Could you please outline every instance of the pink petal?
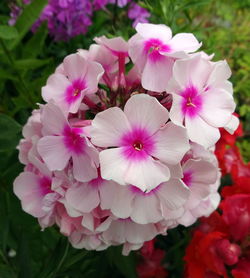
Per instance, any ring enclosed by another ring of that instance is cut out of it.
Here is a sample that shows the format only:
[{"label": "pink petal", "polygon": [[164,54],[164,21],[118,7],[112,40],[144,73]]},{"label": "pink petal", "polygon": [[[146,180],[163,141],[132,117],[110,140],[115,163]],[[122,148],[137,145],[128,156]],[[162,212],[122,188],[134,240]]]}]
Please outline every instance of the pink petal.
[{"label": "pink petal", "polygon": [[211,126],[204,121],[201,117],[198,116],[194,118],[185,117],[185,124],[189,138],[190,140],[203,146],[206,148],[213,146],[219,139],[220,138],[220,134],[219,129]]},{"label": "pink petal", "polygon": [[240,122],[239,123],[239,118],[233,115],[232,115],[230,120],[226,125],[225,127],[224,125],[225,130],[231,134],[233,134],[238,127]]},{"label": "pink petal", "polygon": [[121,37],[117,37],[109,39],[107,37],[103,36],[99,37],[94,38],[95,42],[101,45],[103,45],[112,51],[117,52],[124,52],[124,53],[128,52],[128,43]]},{"label": "pink petal", "polygon": [[112,180],[119,183],[120,184],[125,185],[126,183],[124,175],[125,175],[128,166],[121,153],[122,153],[122,148],[115,148],[113,149],[109,149],[101,151],[99,156],[100,158],[101,175],[103,179],[110,180]]},{"label": "pink petal", "polygon": [[63,62],[64,70],[65,73],[71,82],[72,81],[79,79],[83,79],[87,71],[88,64],[89,62],[83,58],[83,57],[78,54],[71,54],[66,57]]},{"label": "pink petal", "polygon": [[183,97],[180,96],[176,94],[173,94],[172,99],[173,97],[173,100],[169,115],[170,118],[173,123],[177,125],[183,125],[184,118],[184,114],[181,109],[183,101]]},{"label": "pink petal", "polygon": [[230,121],[232,113],[233,112],[235,108],[235,104],[232,95],[227,92],[223,90],[212,89],[203,94],[203,105],[202,110],[200,113],[200,117],[210,125],[214,127],[222,127],[224,126]]},{"label": "pink petal", "polygon": [[129,55],[131,58],[134,64],[138,67],[140,71],[143,70],[144,67],[146,62],[147,57],[144,52],[144,39],[139,34],[135,34],[134,36],[130,38],[129,43]]},{"label": "pink petal", "polygon": [[123,134],[129,130],[130,130],[130,126],[128,121],[125,115],[121,109],[117,107],[113,107],[106,110],[97,114],[92,122],[91,137],[92,144],[102,147],[119,146],[120,140]]},{"label": "pink petal", "polygon": [[164,165],[159,162],[154,160],[150,157],[146,160],[135,163],[124,159],[122,153],[124,148],[117,148],[115,149],[111,149],[105,150],[100,153],[100,158],[101,174],[103,179],[112,180],[117,182],[123,185],[127,184],[131,184],[143,190],[151,190],[162,182],[168,180],[170,175],[168,168]]},{"label": "pink petal", "polygon": [[98,87],[98,83],[102,76],[104,72],[104,70],[101,64],[94,62],[90,62],[88,66],[87,72],[85,76],[85,80],[87,85],[87,88],[85,93],[88,94],[94,93],[97,91]]},{"label": "pink petal", "polygon": [[47,81],[46,86],[42,87],[42,96],[45,101],[48,102],[51,100],[53,100],[57,103],[59,104],[63,104],[64,102],[64,93],[66,88],[71,84],[67,78],[63,74],[59,73],[55,73],[50,76]]},{"label": "pink petal", "polygon": [[150,60],[152,59],[148,58],[142,73],[142,84],[143,88],[149,90],[157,92],[161,92],[166,91],[167,85],[172,75],[172,69],[174,62],[173,58],[166,57],[159,54],[160,56],[159,58],[155,60]]},{"label": "pink petal", "polygon": [[64,145],[63,136],[45,136],[39,140],[37,145],[38,151],[42,158],[45,162],[50,171],[59,170],[63,170],[66,166],[71,156],[70,152],[68,150]]},{"label": "pink petal", "polygon": [[214,62],[214,67],[211,73],[207,82],[207,85],[212,87],[217,86],[231,77],[231,71],[229,66],[227,62],[225,61],[220,61],[215,63]]},{"label": "pink petal", "polygon": [[62,111],[58,106],[52,103],[49,103],[43,107],[41,119],[43,124],[43,134],[46,135],[62,135],[64,129],[68,124],[67,120]]},{"label": "pink petal", "polygon": [[168,121],[169,118],[167,109],[160,104],[157,99],[148,95],[144,94],[138,94],[140,95],[135,95],[130,98],[127,102],[124,108],[124,111],[131,125],[137,128],[146,129],[151,136],[153,134]]},{"label": "pink petal", "polygon": [[170,28],[168,26],[161,24],[140,23],[139,23],[138,23],[135,28],[136,30],[143,38],[148,39],[153,38],[157,38],[161,40],[165,43],[166,43],[170,40],[172,36],[172,32]]},{"label": "pink petal", "polygon": [[178,33],[180,34],[176,34],[168,43],[172,51],[171,52],[185,51],[186,53],[194,52],[200,48],[201,47],[201,43],[198,42],[198,41],[193,34],[187,33]]},{"label": "pink petal", "polygon": [[129,243],[138,244],[142,242],[151,240],[152,239],[156,236],[157,233],[156,228],[154,225],[155,224],[146,224],[144,225],[135,223],[131,221],[132,222],[126,222],[126,238]]},{"label": "pink petal", "polygon": [[170,173],[168,167],[163,164],[149,157],[147,160],[141,161],[138,163],[131,163],[129,164],[125,173],[125,181],[129,184],[131,184],[139,188],[143,191],[149,191],[153,189],[163,182],[169,180],[170,176]]},{"label": "pink petal", "polygon": [[86,182],[98,177],[97,170],[95,166],[93,165],[91,160],[89,156],[84,153],[82,154],[72,154],[73,166],[73,172],[75,179],[79,181]]},{"label": "pink petal", "polygon": [[[188,86],[192,85],[198,88],[198,91],[203,89],[206,85],[206,83],[212,69],[212,67],[210,63],[207,59],[202,58],[201,54],[197,54],[188,58],[176,61],[173,68],[173,75],[175,79],[183,89]],[[177,93],[179,92],[174,92]]]},{"label": "pink petal", "polygon": [[160,209],[160,204],[159,200],[155,194],[153,193],[147,193],[151,195],[137,195],[135,199],[134,200],[133,210],[131,214],[131,219],[135,222],[139,224],[142,224],[155,223],[163,219]]},{"label": "pink petal", "polygon": [[14,184],[14,192],[17,197],[21,200],[23,210],[28,213],[35,217],[41,217],[45,215],[45,213],[42,209],[43,204],[43,198],[44,196],[40,187],[39,181],[39,177],[34,174],[30,172],[23,172],[15,179]]},{"label": "pink petal", "polygon": [[114,196],[114,200],[112,202],[111,212],[117,217],[120,218],[127,218],[131,215],[132,209],[132,201],[133,203],[134,196],[133,192],[127,186],[125,187],[120,186],[122,185],[117,185],[117,187],[119,187],[116,193],[116,196]]},{"label": "pink petal", "polygon": [[176,164],[180,162],[184,155],[190,148],[189,142],[187,134],[186,129],[182,127],[174,125],[171,121],[165,127],[161,129],[156,133],[154,137],[155,143],[155,149],[152,155],[157,158],[166,163],[172,164]]},{"label": "pink petal", "polygon": [[206,161],[202,160],[196,160],[190,159],[183,165],[183,169],[184,173],[188,171],[189,172],[190,172],[192,176],[191,181],[191,185],[192,187],[192,182],[197,183],[208,184],[212,184],[216,182],[217,178],[217,167],[216,167],[212,164]]},{"label": "pink petal", "polygon": [[116,197],[117,193],[117,191],[119,191],[121,186],[118,184],[112,181],[109,181],[103,180],[101,186],[99,187],[100,201],[100,206],[103,210],[110,209],[112,206],[112,204]]},{"label": "pink petal", "polygon": [[67,202],[75,209],[83,213],[88,213],[98,206],[98,205],[100,201],[98,191],[98,189],[94,187],[89,184],[78,184],[80,185],[76,187],[72,187],[67,190],[65,197]]},{"label": "pink petal", "polygon": [[163,183],[157,191],[157,195],[166,207],[172,210],[178,209],[180,207],[186,202],[189,196],[190,192],[190,191],[184,184],[181,180],[176,179],[172,179],[167,182]]}]

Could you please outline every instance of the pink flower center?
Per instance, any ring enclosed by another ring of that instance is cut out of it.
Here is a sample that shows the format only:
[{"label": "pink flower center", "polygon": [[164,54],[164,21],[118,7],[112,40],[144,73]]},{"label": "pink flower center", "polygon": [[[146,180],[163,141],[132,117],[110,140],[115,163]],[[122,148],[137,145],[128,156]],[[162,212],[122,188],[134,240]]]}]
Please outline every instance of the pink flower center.
[{"label": "pink flower center", "polygon": [[181,94],[183,98],[182,104],[182,113],[186,116],[188,116],[192,118],[196,116],[200,111],[202,107],[202,97],[198,92],[197,88],[191,85],[191,86],[186,88]]},{"label": "pink flower center", "polygon": [[151,154],[154,148],[154,141],[151,135],[144,129],[138,128],[134,128],[134,129],[126,134],[122,137],[120,145],[123,147],[123,155],[127,158],[125,159],[138,160],[144,160],[148,158]]},{"label": "pink flower center", "polygon": [[161,40],[157,39],[150,39],[146,41],[145,40],[144,47],[144,52],[149,58],[152,62],[155,62],[159,60],[163,57],[160,53],[161,52],[170,52],[171,50],[170,46],[163,43]]},{"label": "pink flower center", "polygon": [[84,153],[86,142],[85,144],[85,139],[80,136],[80,135],[82,131],[80,128],[70,128],[69,126],[65,126],[63,134],[64,136],[64,143],[67,149],[72,152],[76,154],[79,154]]},{"label": "pink flower center", "polygon": [[192,182],[192,172],[191,171],[187,171],[183,173],[184,177],[182,179],[184,183],[188,186],[191,186]]},{"label": "pink flower center", "polygon": [[47,177],[42,177],[41,179],[40,177],[39,184],[42,195],[45,195],[52,192],[51,187],[51,180]]},{"label": "pink flower center", "polygon": [[85,81],[80,79],[76,80],[74,80],[71,85],[68,86],[65,93],[65,98],[67,103],[70,104],[76,101],[81,95],[82,89],[83,91],[86,87]]}]

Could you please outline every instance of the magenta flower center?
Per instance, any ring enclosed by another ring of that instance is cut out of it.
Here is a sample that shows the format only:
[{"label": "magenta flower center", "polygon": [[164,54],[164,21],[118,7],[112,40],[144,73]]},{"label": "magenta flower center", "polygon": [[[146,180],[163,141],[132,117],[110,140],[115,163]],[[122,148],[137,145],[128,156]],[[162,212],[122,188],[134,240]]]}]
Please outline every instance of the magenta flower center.
[{"label": "magenta flower center", "polygon": [[163,43],[161,40],[157,39],[148,39],[144,44],[144,53],[148,56],[151,61],[155,62],[162,58],[163,56],[159,53],[162,52],[170,52],[171,50],[170,46]]},{"label": "magenta flower center", "polygon": [[188,186],[191,186],[192,180],[192,172],[191,171],[187,171],[183,173],[184,177],[182,179],[184,183]]},{"label": "magenta flower center", "polygon": [[143,160],[150,156],[154,148],[154,141],[151,135],[144,129],[138,128],[134,128],[134,129],[126,134],[122,137],[120,145],[123,147],[123,155],[127,158],[125,159],[138,160]]},{"label": "magenta flower center", "polygon": [[42,194],[45,195],[52,192],[51,187],[51,180],[47,177],[42,177],[42,179],[41,177],[39,181],[40,189]]},{"label": "magenta flower center", "polygon": [[80,136],[81,130],[80,128],[71,128],[68,126],[66,126],[63,133],[64,137],[64,143],[67,149],[72,152],[78,154],[83,153],[85,148],[85,139]]},{"label": "magenta flower center", "polygon": [[65,98],[67,103],[70,104],[76,101],[81,95],[82,89],[83,91],[86,87],[85,81],[80,79],[76,79],[78,80],[74,80],[71,85],[68,86],[65,93]]},{"label": "magenta flower center", "polygon": [[143,149],[143,145],[141,141],[135,141],[133,145],[133,146],[136,151],[141,151]]},{"label": "magenta flower center", "polygon": [[189,86],[191,87],[187,87],[181,94],[182,98],[183,96],[182,107],[182,113],[185,115],[183,116],[188,116],[192,118],[199,114],[199,113],[202,108],[202,97],[198,92],[197,88],[193,86]]}]

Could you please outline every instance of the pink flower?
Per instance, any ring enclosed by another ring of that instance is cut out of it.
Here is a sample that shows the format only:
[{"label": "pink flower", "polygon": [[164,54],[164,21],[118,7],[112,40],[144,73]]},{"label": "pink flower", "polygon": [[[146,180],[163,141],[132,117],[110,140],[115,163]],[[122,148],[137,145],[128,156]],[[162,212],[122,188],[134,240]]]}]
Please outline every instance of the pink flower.
[{"label": "pink flower", "polygon": [[39,153],[49,169],[52,171],[57,170],[63,170],[68,164],[72,157],[73,168],[73,172],[75,179],[85,182],[97,177],[98,156],[98,152],[91,144],[85,135],[82,128],[71,127],[60,109],[54,103],[50,103],[44,106],[42,114],[43,130],[44,136],[39,141],[37,147]]},{"label": "pink flower", "polygon": [[101,65],[97,63],[87,60],[78,54],[71,54],[64,59],[63,64],[63,71],[61,70],[51,75],[48,80],[46,86],[42,88],[42,93],[43,99],[47,102],[54,100],[57,105],[58,105],[66,112],[76,113],[77,112],[85,95],[96,93],[97,89],[98,82],[101,77],[103,73],[103,69]]},{"label": "pink flower", "polygon": [[129,54],[134,64],[138,66],[142,73],[142,85],[145,89],[160,92],[165,91],[169,80],[172,74],[172,67],[175,59],[188,57],[187,53],[196,51],[201,45],[193,35],[188,33],[182,33],[175,35],[172,39],[172,33],[170,28],[164,25],[158,25],[147,23],[137,23],[136,28],[137,34],[132,37],[129,41]]},{"label": "pink flower", "polygon": [[161,184],[157,187],[152,190],[148,193],[145,193],[136,187],[132,186],[113,186],[114,198],[110,202],[108,207],[115,216],[119,218],[129,218],[136,223],[141,224],[155,223],[160,221],[164,219],[168,220],[171,219],[175,219],[181,216],[179,213],[183,214],[184,210],[179,211],[178,209],[187,201],[189,194],[189,190],[180,180],[176,179],[172,179],[169,181]]},{"label": "pink flower", "polygon": [[210,147],[216,143],[220,137],[219,127],[226,127],[231,120],[232,114],[235,108],[235,104],[230,89],[231,84],[226,80],[230,77],[231,72],[226,62],[224,61],[213,63],[203,57],[199,54],[198,54],[186,59],[176,61],[173,68],[173,77],[168,86],[168,92],[173,94],[173,103],[170,112],[170,119],[177,125],[184,125],[187,129],[188,135],[191,141],[198,143],[206,147]]},{"label": "pink flower", "polygon": [[98,113],[92,123],[91,140],[94,145],[101,147],[113,147],[100,152],[100,159],[101,175],[103,179],[113,180],[123,185],[127,184],[131,184],[139,188],[144,191],[148,191],[154,188],[161,183],[169,180],[171,174],[166,164],[177,164],[189,149],[189,145],[185,130],[170,123],[166,123],[168,119],[168,111],[154,98],[144,94],[132,96],[127,102],[124,108],[124,112],[120,109],[116,107],[107,109],[108,110]]}]

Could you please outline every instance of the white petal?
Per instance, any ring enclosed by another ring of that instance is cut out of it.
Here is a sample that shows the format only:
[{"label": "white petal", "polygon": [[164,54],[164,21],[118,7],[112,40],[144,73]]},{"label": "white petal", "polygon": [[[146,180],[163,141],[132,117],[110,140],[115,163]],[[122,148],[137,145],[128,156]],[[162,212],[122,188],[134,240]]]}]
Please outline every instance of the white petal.
[{"label": "white petal", "polygon": [[162,56],[155,60],[156,61],[152,60],[149,56],[148,58],[142,73],[142,87],[145,89],[157,92],[161,92],[166,91],[167,86],[170,79],[172,75],[172,70],[174,62],[173,58],[167,57],[166,57],[162,55]]},{"label": "white petal", "polygon": [[168,113],[167,109],[160,104],[157,99],[148,95],[144,94],[138,94],[140,95],[135,95],[130,98],[127,102],[125,106],[124,111],[131,125],[137,127],[144,129],[151,135],[155,133],[158,129],[166,123],[168,119]]},{"label": "white petal", "polygon": [[158,24],[142,23],[138,23],[135,28],[138,33],[143,37],[146,39],[155,38],[157,38],[161,40],[166,43],[167,42],[171,39],[172,35],[171,29],[167,26],[162,24]]},{"label": "white petal", "polygon": [[163,219],[160,209],[160,204],[159,200],[155,194],[153,193],[147,193],[151,195],[137,195],[134,200],[133,209],[133,210],[131,214],[131,219],[135,222],[139,224],[142,224],[155,223]]},{"label": "white petal", "polygon": [[92,122],[91,137],[92,144],[102,147],[119,146],[121,138],[129,129],[130,131],[130,126],[127,119],[125,114],[121,109],[117,107],[113,107],[106,110],[97,114]]},{"label": "white petal", "polygon": [[157,192],[157,195],[166,207],[172,210],[174,210],[180,208],[187,200],[189,196],[190,192],[190,191],[184,184],[181,180],[176,179],[172,179],[167,182],[162,184]]},{"label": "white petal", "polygon": [[176,34],[168,43],[171,49],[171,53],[172,52],[184,51],[188,53],[193,52],[197,50],[201,47],[201,43],[198,42],[198,41],[193,34],[189,33],[178,33],[180,34]]},{"label": "white petal", "polygon": [[174,125],[171,121],[165,127],[161,129],[155,134],[154,138],[156,147],[152,155],[157,158],[166,163],[172,164],[176,164],[179,163],[185,154],[190,148],[189,142],[187,134],[186,129],[182,127]]},{"label": "white petal", "polygon": [[185,117],[185,125],[187,129],[188,137],[189,135],[190,140],[203,146],[206,148],[208,148],[212,146],[218,141],[220,137],[220,133],[218,128],[213,127],[209,125],[202,119],[198,116],[194,118]]},{"label": "white petal", "polygon": [[212,126],[217,127],[222,127],[224,126],[230,121],[232,113],[233,112],[235,108],[235,104],[232,95],[225,91],[221,89],[220,90],[212,89],[203,94],[203,105],[201,113],[200,111],[200,116],[209,124]]}]

